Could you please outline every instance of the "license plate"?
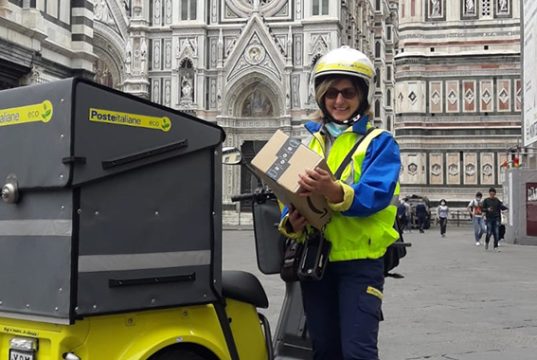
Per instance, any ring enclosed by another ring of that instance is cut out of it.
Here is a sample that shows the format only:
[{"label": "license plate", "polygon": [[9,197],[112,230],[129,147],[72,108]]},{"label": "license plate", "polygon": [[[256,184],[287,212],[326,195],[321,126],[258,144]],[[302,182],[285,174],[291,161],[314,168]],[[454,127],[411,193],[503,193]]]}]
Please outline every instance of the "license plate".
[{"label": "license plate", "polygon": [[34,352],[28,352],[16,350],[11,349],[9,355],[9,360],[36,360],[36,358],[34,354]]}]

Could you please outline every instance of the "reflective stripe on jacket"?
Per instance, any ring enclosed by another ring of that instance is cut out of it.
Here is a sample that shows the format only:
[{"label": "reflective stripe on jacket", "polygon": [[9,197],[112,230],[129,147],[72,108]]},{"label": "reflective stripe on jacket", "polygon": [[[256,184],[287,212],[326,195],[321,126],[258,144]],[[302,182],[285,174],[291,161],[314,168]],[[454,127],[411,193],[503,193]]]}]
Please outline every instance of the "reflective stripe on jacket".
[{"label": "reflective stripe on jacket", "polygon": [[[397,239],[399,235],[393,227],[397,210],[396,205],[399,193],[398,177],[400,169],[399,147],[389,132],[376,128],[359,146],[353,155],[352,160],[343,172],[340,182],[345,193],[343,202],[338,204],[329,204],[333,210],[331,221],[325,227],[325,237],[333,243],[329,261],[338,261],[369,258],[376,259],[384,255],[387,247]],[[328,150],[319,124],[307,123],[306,128],[314,131],[309,148],[326,158],[329,169],[335,173],[349,151],[370,126],[367,118],[363,118],[336,138]]]}]

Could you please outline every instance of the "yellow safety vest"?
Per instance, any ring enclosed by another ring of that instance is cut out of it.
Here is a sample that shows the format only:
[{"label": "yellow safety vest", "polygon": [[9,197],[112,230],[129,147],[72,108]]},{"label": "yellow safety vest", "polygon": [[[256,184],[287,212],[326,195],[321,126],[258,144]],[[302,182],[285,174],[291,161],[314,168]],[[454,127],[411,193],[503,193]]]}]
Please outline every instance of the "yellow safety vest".
[{"label": "yellow safety vest", "polygon": [[[333,244],[329,257],[330,261],[339,261],[359,259],[376,259],[383,256],[388,246],[398,239],[399,233],[393,228],[397,210],[394,200],[391,205],[370,216],[365,217],[345,216],[338,212],[334,211],[330,221],[326,226],[324,230],[325,237]],[[326,159],[328,166],[332,172],[336,171],[350,150],[362,135],[354,132],[350,128],[337,137],[332,146]],[[362,171],[362,165],[368,147],[373,139],[381,134],[385,130],[375,129],[360,144],[353,155],[352,160],[343,172],[340,180],[346,183],[359,183]],[[326,145],[323,136],[317,131],[310,142],[308,147],[324,157]],[[394,199],[399,197],[399,184],[397,184],[394,194]]]}]

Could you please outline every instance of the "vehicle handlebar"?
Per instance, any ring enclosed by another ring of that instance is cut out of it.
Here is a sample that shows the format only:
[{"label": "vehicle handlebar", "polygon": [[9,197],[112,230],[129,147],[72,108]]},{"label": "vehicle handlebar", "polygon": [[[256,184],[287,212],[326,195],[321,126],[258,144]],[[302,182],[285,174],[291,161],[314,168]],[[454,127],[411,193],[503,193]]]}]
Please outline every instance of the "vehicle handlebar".
[{"label": "vehicle handlebar", "polygon": [[243,194],[235,195],[231,196],[231,201],[234,202],[238,202],[246,200],[251,200],[254,198],[255,194],[253,193],[247,193]]},{"label": "vehicle handlebar", "polygon": [[276,199],[276,197],[272,191],[264,189],[250,193],[246,193],[242,194],[234,195],[231,196],[231,201],[234,202],[239,202],[249,200],[259,203],[263,203],[267,200],[272,199]]}]

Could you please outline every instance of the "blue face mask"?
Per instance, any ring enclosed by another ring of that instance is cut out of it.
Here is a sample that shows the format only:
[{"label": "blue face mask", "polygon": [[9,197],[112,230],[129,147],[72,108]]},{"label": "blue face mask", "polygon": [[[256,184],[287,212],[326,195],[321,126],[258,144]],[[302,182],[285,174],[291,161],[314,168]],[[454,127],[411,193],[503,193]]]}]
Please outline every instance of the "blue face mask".
[{"label": "blue face mask", "polygon": [[335,138],[337,137],[346,130],[349,126],[350,125],[342,124],[338,124],[334,122],[330,121],[332,122],[328,122],[325,126],[330,135]]}]

